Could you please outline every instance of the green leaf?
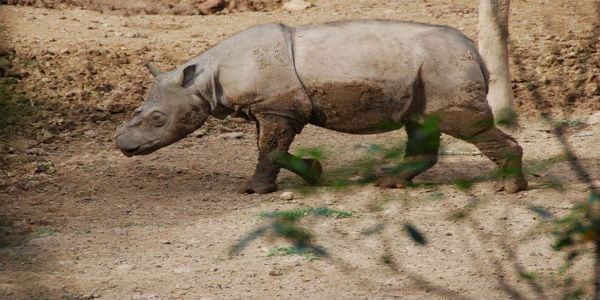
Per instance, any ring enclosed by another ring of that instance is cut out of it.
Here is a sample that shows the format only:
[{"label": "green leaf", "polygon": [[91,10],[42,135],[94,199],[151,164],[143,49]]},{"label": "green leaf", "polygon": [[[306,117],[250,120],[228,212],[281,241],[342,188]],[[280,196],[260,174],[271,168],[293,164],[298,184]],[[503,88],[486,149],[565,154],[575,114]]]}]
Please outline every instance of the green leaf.
[{"label": "green leaf", "polygon": [[229,254],[230,255],[234,255],[239,253],[251,243],[249,242],[251,242],[255,240],[259,237],[265,234],[266,231],[268,227],[260,227],[252,232],[243,237],[243,238],[230,249]]},{"label": "green leaf", "polygon": [[533,280],[534,282],[538,275],[536,273],[532,272],[522,272],[519,274],[522,279],[532,282]]},{"label": "green leaf", "polygon": [[322,148],[314,147],[312,148],[302,148],[298,149],[295,151],[295,155],[304,158],[310,158],[318,160],[321,160],[325,158],[324,150]]},{"label": "green leaf", "polygon": [[423,234],[412,225],[408,223],[404,223],[404,228],[410,237],[417,243],[421,245],[425,245],[428,243],[427,242]]},{"label": "green leaf", "polygon": [[556,244],[553,245],[554,250],[558,250],[557,251],[569,246],[573,245],[574,241],[573,240],[570,236],[565,236],[567,237],[562,237],[558,240]]},{"label": "green leaf", "polygon": [[529,207],[529,210],[537,214],[544,219],[550,219],[554,217],[552,213],[544,208],[542,207]]},{"label": "green leaf", "polygon": [[591,191],[590,195],[589,196],[588,201],[591,205],[594,202],[600,201],[600,195],[594,191]]},{"label": "green leaf", "polygon": [[460,190],[465,192],[471,189],[473,185],[473,182],[469,180],[462,179],[458,179],[454,181],[454,185]]}]

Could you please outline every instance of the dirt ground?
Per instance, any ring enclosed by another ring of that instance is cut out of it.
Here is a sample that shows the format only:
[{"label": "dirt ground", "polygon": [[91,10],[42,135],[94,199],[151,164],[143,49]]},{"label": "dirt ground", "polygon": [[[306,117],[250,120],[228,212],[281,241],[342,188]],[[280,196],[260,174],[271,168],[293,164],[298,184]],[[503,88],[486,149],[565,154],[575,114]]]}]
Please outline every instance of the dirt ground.
[{"label": "dirt ground", "polygon": [[[257,156],[253,124],[233,119],[210,120],[200,132],[149,156],[126,158],[116,149],[113,137],[115,126],[140,104],[152,80],[142,63],[152,61],[163,69],[172,68],[233,33],[258,23],[279,22],[294,25],[348,19],[399,19],[452,25],[476,39],[477,1],[426,1],[316,0],[313,8],[291,13],[277,5],[263,12],[245,12],[200,16],[152,15],[123,15],[71,8],[58,9],[0,5],[0,76],[2,141],[0,154],[0,299],[152,299],[291,298],[344,299],[353,298],[454,299],[559,298],[565,290],[581,288],[589,294],[592,284],[591,252],[578,259],[567,273],[559,272],[566,254],[552,250],[551,225],[530,208],[543,207],[555,215],[565,215],[575,202],[584,200],[589,191],[575,173],[550,127],[538,115],[545,108],[565,126],[570,146],[595,183],[600,186],[600,131],[599,46],[595,1],[564,1],[542,0],[514,1],[511,22],[515,100],[521,117],[521,129],[512,133],[523,147],[530,190],[513,195],[493,192],[494,165],[470,145],[444,136],[440,163],[416,179],[417,186],[399,190],[383,190],[351,180],[347,186],[336,184],[346,178],[355,179],[374,161],[382,161],[372,144],[390,147],[404,144],[403,131],[373,135],[348,135],[308,126],[296,140],[292,150],[318,147],[324,153],[323,166],[328,185],[307,189],[299,178],[284,170],[279,178],[280,191],[266,195],[241,195],[234,192],[251,175]],[[301,223],[315,235],[315,243],[325,248],[330,256],[319,258],[302,255],[278,255],[276,250],[290,245],[287,241],[267,236],[259,237],[237,254],[229,255],[230,249],[245,236],[269,220],[259,216],[264,212],[309,207],[326,207],[352,213],[345,218],[308,216]],[[417,245],[405,232],[407,222],[422,232],[428,244]],[[476,182],[469,191],[458,189],[457,180]],[[295,194],[292,200],[279,197],[288,190]],[[4,113],[23,113],[24,118],[10,118]]]}]

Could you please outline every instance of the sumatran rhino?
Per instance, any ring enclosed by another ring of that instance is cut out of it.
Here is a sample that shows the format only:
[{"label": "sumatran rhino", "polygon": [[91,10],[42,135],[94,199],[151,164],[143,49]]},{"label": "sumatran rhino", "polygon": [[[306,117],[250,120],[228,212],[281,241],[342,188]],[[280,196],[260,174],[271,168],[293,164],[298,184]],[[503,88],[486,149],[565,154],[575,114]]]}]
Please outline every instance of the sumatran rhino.
[{"label": "sumatran rhino", "polygon": [[[440,134],[444,133],[474,144],[505,172],[499,186],[509,192],[524,190],[527,185],[522,172],[522,150],[515,140],[495,127],[491,110],[486,100],[488,77],[485,65],[472,41],[459,31],[449,27],[407,22],[383,21],[357,21],[305,26],[294,28],[279,24],[260,25],[237,33],[172,71],[162,73],[154,67],[148,66],[156,79],[145,102],[135,112],[133,118],[117,128],[117,146],[127,156],[149,154],[178,140],[202,126],[209,115],[223,119],[228,116],[245,118],[256,122],[259,154],[255,174],[240,191],[248,193],[268,193],[277,190],[276,178],[281,167],[292,170],[310,184],[316,183],[322,171],[318,160],[298,158],[288,153],[289,146],[307,123],[344,133],[367,134],[388,131],[404,126],[408,135],[404,165],[378,179],[375,185],[392,188],[405,187],[414,177],[437,163]],[[424,124],[433,118],[436,126],[432,128]]]}]

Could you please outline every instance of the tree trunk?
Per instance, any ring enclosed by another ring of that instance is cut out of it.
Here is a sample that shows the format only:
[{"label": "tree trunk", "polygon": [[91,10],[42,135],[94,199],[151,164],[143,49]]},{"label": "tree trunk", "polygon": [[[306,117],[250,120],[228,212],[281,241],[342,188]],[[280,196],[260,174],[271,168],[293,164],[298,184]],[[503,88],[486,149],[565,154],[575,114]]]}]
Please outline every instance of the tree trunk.
[{"label": "tree trunk", "polygon": [[487,97],[489,105],[491,106],[496,124],[516,125],[516,114],[513,105],[513,95],[508,64],[508,24],[510,0],[480,0],[479,15],[479,50],[487,66],[490,73],[489,90]]}]

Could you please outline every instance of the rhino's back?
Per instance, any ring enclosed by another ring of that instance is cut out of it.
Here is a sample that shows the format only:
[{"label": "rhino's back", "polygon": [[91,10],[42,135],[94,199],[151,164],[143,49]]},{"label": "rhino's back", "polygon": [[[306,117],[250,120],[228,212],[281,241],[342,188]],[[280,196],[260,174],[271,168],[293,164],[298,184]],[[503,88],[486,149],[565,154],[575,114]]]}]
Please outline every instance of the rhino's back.
[{"label": "rhino's back", "polygon": [[439,26],[434,26],[414,23],[387,21],[357,21],[355,22],[340,22],[305,26],[297,28],[294,35],[294,53],[298,74],[307,81],[322,81],[334,78],[338,80],[351,80],[359,78],[381,79],[385,80],[397,77],[399,68],[405,69],[415,66],[415,47],[420,37],[428,31],[438,30]]},{"label": "rhino's back", "polygon": [[[297,74],[304,85],[313,103],[313,123],[337,130],[356,133],[367,131],[379,131],[371,125],[381,122],[403,122],[413,101],[425,101],[417,98],[419,79],[424,69],[430,72],[436,72],[431,68],[438,64],[451,64],[464,58],[465,53],[476,50],[470,40],[457,30],[449,27],[408,22],[384,21],[356,21],[298,27],[293,33],[294,57]],[[355,119],[360,116],[360,122],[348,122]],[[367,130],[362,128],[374,128]]]}]

